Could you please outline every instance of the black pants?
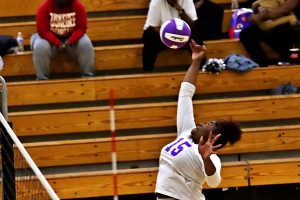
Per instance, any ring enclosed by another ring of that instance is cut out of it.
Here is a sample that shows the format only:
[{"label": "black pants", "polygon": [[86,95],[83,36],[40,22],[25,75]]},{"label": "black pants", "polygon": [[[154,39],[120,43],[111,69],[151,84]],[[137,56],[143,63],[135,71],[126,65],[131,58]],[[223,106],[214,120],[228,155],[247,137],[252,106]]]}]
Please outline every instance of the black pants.
[{"label": "black pants", "polygon": [[280,25],[276,27],[270,31],[266,32],[261,30],[257,25],[253,24],[248,27],[242,30],[239,36],[241,42],[249,53],[254,61],[258,62],[259,65],[264,60],[268,60],[267,56],[260,45],[260,41],[265,41],[267,45],[280,55],[282,61],[288,61],[289,55],[289,50],[299,39],[295,30],[299,28],[298,25],[293,27],[289,24]]},{"label": "black pants", "polygon": [[[148,29],[144,31],[143,35],[143,39],[144,45],[142,55],[143,66],[143,70],[149,72],[153,71],[155,62],[157,58],[159,52],[168,48],[165,44],[161,41],[159,33]],[[192,30],[191,36],[190,38],[194,40],[197,44],[202,45],[204,44],[202,39],[199,36],[196,31]],[[182,49],[189,50],[191,54],[192,52],[190,48],[190,40],[185,46],[180,49]],[[205,65],[206,59],[203,59],[201,65]],[[180,53],[180,51],[177,52]]]},{"label": "black pants", "polygon": [[222,38],[222,27],[224,12],[224,10],[222,6],[215,3],[209,0],[204,0],[204,2],[200,8],[196,10],[197,12],[197,16],[198,18],[196,27],[203,40],[211,40],[218,39]]}]

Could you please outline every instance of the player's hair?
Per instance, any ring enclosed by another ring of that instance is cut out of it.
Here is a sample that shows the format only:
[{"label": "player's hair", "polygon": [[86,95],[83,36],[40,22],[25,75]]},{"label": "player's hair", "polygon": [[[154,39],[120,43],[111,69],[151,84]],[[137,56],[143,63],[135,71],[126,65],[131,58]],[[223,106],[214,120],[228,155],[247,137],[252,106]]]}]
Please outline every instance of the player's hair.
[{"label": "player's hair", "polygon": [[242,131],[239,122],[235,121],[234,122],[231,118],[230,120],[220,120],[216,122],[216,129],[214,130],[213,131],[214,134],[218,134],[220,133],[221,135],[217,140],[214,145],[222,144],[222,145],[220,148],[224,147],[229,141],[230,145],[232,145],[241,139]]}]

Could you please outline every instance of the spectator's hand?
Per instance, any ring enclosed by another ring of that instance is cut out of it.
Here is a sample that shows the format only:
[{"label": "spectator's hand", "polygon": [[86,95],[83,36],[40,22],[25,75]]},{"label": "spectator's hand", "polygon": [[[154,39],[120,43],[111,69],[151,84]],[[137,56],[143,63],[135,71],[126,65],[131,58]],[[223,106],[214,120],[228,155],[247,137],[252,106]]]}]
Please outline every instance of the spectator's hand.
[{"label": "spectator's hand", "polygon": [[181,6],[179,5],[177,0],[167,0],[167,1],[170,5],[174,7],[178,10],[181,10]]},{"label": "spectator's hand", "polygon": [[151,30],[159,33],[160,32],[160,28],[162,27],[155,27],[149,26],[150,31]]},{"label": "spectator's hand", "polygon": [[258,13],[261,13],[266,11],[266,9],[264,7],[260,6],[258,8],[257,6]]},{"label": "spectator's hand", "polygon": [[71,46],[72,45],[70,41],[68,40],[67,39],[64,43],[65,47],[65,49],[69,49]]},{"label": "spectator's hand", "polygon": [[261,19],[262,21],[266,21],[268,18],[268,10],[263,7],[260,6],[258,9],[259,15],[260,13]]},{"label": "spectator's hand", "polygon": [[204,1],[205,0],[201,0],[195,3],[195,8],[198,9],[203,5]]},{"label": "spectator's hand", "polygon": [[60,50],[64,50],[65,48],[65,44],[66,43],[62,42],[58,45],[58,49]]},{"label": "spectator's hand", "polygon": [[202,46],[203,45],[199,45],[193,40],[191,40],[190,46],[193,53],[192,54],[192,60],[200,61],[205,57],[206,53],[206,49],[204,45]]},{"label": "spectator's hand", "polygon": [[263,20],[261,19],[261,15],[259,14],[252,14],[250,17],[250,21],[255,23],[256,22]]},{"label": "spectator's hand", "polygon": [[177,0],[167,0],[167,2],[172,6],[174,6],[179,3],[178,2]]}]

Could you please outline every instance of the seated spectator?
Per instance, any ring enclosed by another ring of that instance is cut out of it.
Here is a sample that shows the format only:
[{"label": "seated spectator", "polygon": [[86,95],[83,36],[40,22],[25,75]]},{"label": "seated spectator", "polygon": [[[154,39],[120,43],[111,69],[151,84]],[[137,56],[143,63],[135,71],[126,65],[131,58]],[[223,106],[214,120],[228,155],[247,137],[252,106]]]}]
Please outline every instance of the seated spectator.
[{"label": "seated spectator", "polygon": [[293,47],[294,44],[297,44],[298,39],[295,33],[299,31],[299,25],[297,25],[297,29],[295,32],[295,27],[289,23],[285,23],[277,26],[270,30],[266,31],[260,29],[256,22],[271,20],[275,20],[287,15],[293,11],[299,21],[300,15],[300,9],[299,5],[300,1],[298,0],[286,0],[280,7],[273,9],[269,11],[263,7],[258,7],[258,13],[251,16],[251,19],[254,23],[242,30],[239,36],[241,42],[247,50],[251,56],[253,60],[257,63],[262,67],[267,67],[270,63],[270,61],[260,45],[260,41],[265,41],[267,45],[271,47],[274,51],[278,53],[280,56],[281,61],[285,62],[289,60],[289,49]]},{"label": "seated spectator", "polygon": [[208,40],[221,39],[222,37],[222,27],[224,12],[224,10],[222,6],[215,3],[210,0],[193,0],[195,4],[198,19],[197,21],[197,25],[198,31],[201,35],[204,40]]},{"label": "seated spectator", "polygon": [[[172,18],[180,18],[186,22],[190,26],[191,30],[191,39],[194,39],[195,42],[203,46],[202,38],[196,33],[195,26],[197,18],[196,10],[194,5],[193,0],[151,0],[150,5],[148,12],[146,23],[144,27],[143,39],[144,45],[142,54],[143,64],[143,70],[146,72],[152,72],[154,68],[155,61],[160,51],[169,48],[161,41],[159,33],[161,25],[168,20]],[[192,53],[189,45],[190,41],[182,48],[188,50]],[[203,59],[201,63],[205,63],[205,59]]]},{"label": "seated spectator", "polygon": [[77,59],[81,68],[81,73],[82,77],[87,77],[95,75],[94,68],[94,53],[93,46],[90,39],[86,34],[87,24],[87,15],[84,7],[79,0],[47,0],[42,3],[37,12],[36,21],[37,33],[34,33],[31,37],[31,47],[33,50],[33,59],[36,72],[37,80],[46,80],[50,78],[49,71],[50,59],[60,52],[65,51],[70,56]]},{"label": "seated spectator", "polygon": [[[262,30],[267,31],[272,29],[277,26],[285,23],[289,23],[292,25],[298,24],[297,23],[297,18],[293,12],[290,13],[282,17],[278,18],[274,20],[259,21],[255,21],[255,22]],[[258,8],[262,7],[268,11],[272,11],[272,10],[281,6],[285,1],[286,0],[256,0],[252,5],[252,9],[254,14],[259,14],[259,12],[260,12]]]}]

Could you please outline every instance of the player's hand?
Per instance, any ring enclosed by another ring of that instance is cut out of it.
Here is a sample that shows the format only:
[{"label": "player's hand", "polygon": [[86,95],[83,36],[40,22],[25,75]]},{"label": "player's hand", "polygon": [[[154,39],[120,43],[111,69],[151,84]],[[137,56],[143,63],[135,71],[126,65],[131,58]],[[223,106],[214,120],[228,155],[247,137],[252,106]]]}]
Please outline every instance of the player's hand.
[{"label": "player's hand", "polygon": [[201,61],[206,55],[206,49],[204,45],[199,45],[193,40],[191,40],[190,45],[190,47],[193,53],[192,54],[192,60],[197,61]]},{"label": "player's hand", "polygon": [[198,150],[200,154],[204,160],[210,157],[211,154],[216,154],[218,153],[214,151],[222,146],[222,144],[216,145],[218,146],[213,146],[215,142],[221,135],[222,134],[219,134],[213,138],[212,137],[212,130],[209,135],[209,137],[206,143],[203,146],[203,135],[200,139],[198,147]]}]

